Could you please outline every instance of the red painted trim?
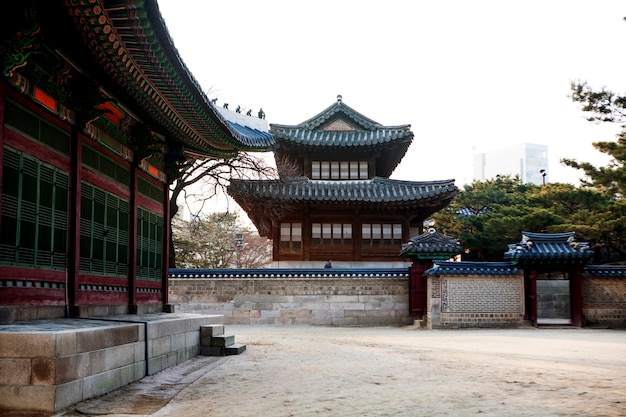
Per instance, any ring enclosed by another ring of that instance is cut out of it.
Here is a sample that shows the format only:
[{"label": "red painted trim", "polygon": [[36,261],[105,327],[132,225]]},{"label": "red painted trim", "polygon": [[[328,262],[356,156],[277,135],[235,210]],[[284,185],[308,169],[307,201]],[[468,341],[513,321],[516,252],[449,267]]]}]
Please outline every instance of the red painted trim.
[{"label": "red painted trim", "polygon": [[65,295],[65,290],[63,289],[37,288],[29,287],[4,287],[0,289],[0,304],[4,306],[14,306],[47,305],[60,306],[64,305]]},{"label": "red painted trim", "polygon": [[51,96],[41,89],[35,86],[34,90],[33,99],[48,109],[53,112],[57,112],[57,101]]},{"label": "red painted trim", "polygon": [[140,293],[136,294],[137,304],[143,305],[150,304],[158,304],[160,307],[162,303],[162,294],[158,293]]},{"label": "red painted trim", "polygon": [[76,305],[128,305],[128,292],[112,291],[79,290],[76,295]]},{"label": "red painted trim", "polygon": [[101,275],[79,274],[78,278],[79,284],[106,285],[112,285],[119,286],[128,287],[128,281],[126,277],[106,276]]},{"label": "red painted trim", "polygon": [[164,216],[165,210],[163,206],[151,199],[144,197],[137,193],[137,205],[141,207],[159,215]]},{"label": "red painted trim", "polygon": [[13,130],[6,128],[3,129],[4,137],[4,144],[15,149],[38,159],[43,162],[62,170],[69,172],[70,170],[70,159],[61,154],[50,149],[39,143],[21,135]]},{"label": "red painted trim", "polygon": [[65,271],[52,270],[36,268],[31,268],[11,266],[2,266],[0,269],[0,279],[19,279],[35,281],[61,282],[65,282]]},{"label": "red painted trim", "polygon": [[85,168],[81,168],[82,173],[81,176],[83,181],[98,187],[115,195],[123,199],[128,201],[130,196],[129,188],[106,177],[101,176],[101,174],[95,172]]}]

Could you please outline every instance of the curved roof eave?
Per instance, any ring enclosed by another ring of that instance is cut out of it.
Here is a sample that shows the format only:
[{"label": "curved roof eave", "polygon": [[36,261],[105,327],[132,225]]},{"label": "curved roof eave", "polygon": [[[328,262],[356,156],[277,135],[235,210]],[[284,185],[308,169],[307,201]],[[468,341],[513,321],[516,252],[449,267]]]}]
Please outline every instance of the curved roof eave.
[{"label": "curved roof eave", "polygon": [[184,63],[173,43],[159,10],[156,0],[65,0],[65,6],[92,57],[115,84],[148,113],[155,123],[167,134],[184,145],[209,156],[232,156],[240,150],[251,151],[264,151],[273,147],[273,137],[249,137],[229,126],[226,120],[218,113]]},{"label": "curved roof eave", "polygon": [[292,180],[232,180],[228,193],[236,199],[241,196],[245,199],[267,199],[298,202],[325,202],[355,204],[387,204],[392,203],[403,204],[420,203],[452,199],[459,189],[454,185],[454,180],[429,181],[415,182],[376,177],[370,180],[333,181],[311,180],[304,178],[300,178]]}]

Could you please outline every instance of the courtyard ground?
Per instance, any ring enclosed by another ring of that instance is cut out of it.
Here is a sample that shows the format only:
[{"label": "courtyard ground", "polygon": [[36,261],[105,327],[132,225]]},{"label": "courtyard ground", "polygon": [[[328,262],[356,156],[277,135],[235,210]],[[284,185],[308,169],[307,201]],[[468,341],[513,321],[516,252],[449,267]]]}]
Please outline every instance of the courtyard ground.
[{"label": "courtyard ground", "polygon": [[505,330],[422,330],[411,327],[380,327],[352,328],[293,326],[274,327],[228,325],[225,333],[236,335],[236,342],[246,344],[248,349],[240,355],[223,357],[201,357],[138,382],[103,397],[80,404],[58,416],[98,415],[163,417],[168,416],[204,417],[209,416],[247,417],[318,416],[533,416],[575,416],[579,417],[626,416],[626,331],[603,329],[547,329],[525,328]]}]

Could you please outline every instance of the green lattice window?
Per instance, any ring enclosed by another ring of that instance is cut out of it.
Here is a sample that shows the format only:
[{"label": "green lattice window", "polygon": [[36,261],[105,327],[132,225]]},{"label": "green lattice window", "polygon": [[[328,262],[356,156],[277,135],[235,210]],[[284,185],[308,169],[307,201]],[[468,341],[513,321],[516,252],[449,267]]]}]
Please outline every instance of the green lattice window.
[{"label": "green lattice window", "polygon": [[104,155],[100,153],[93,148],[87,145],[83,145],[82,150],[82,161],[84,165],[112,179],[125,186],[127,186],[130,180],[130,170]]},{"label": "green lattice window", "polygon": [[139,177],[138,180],[138,192],[144,196],[156,202],[160,203],[163,201],[163,197],[164,193],[162,189],[143,178]]},{"label": "green lattice window", "polygon": [[47,122],[42,118],[11,101],[7,101],[4,115],[6,126],[13,130],[18,132],[23,135],[35,140],[69,157],[70,149],[70,135]]},{"label": "green lattice window", "polygon": [[1,233],[0,234],[0,264],[33,267],[48,269],[65,269],[67,253],[68,199],[69,177],[67,173],[12,148],[5,147],[3,160]]},{"label": "green lattice window", "polygon": [[136,268],[137,278],[151,280],[160,280],[162,272],[162,254],[163,246],[162,242],[163,226],[163,217],[138,206],[137,233],[137,264]]},{"label": "green lattice window", "polygon": [[82,183],[81,190],[80,248],[80,273],[120,276],[128,276],[128,232],[129,206],[128,202],[116,196],[90,184]]}]

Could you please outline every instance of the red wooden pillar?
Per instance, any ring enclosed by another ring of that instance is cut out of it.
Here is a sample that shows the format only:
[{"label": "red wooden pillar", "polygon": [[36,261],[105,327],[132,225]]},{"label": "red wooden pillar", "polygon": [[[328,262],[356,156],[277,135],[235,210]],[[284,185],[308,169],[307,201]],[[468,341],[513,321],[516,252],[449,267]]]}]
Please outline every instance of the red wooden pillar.
[{"label": "red wooden pillar", "polygon": [[129,228],[128,245],[128,306],[130,314],[138,314],[138,309],[136,293],[137,289],[137,237],[138,207],[137,194],[138,172],[138,163],[135,157],[130,166],[130,180],[129,189],[130,193],[129,202]]},{"label": "red wooden pillar", "polygon": [[[0,166],[3,161],[4,139],[4,117],[6,102],[7,85],[3,82],[0,82]],[[2,185],[3,181],[3,169],[0,169],[0,213],[2,213],[2,197],[3,189]],[[0,224],[0,231],[1,229],[1,222]]]},{"label": "red wooden pillar", "polygon": [[82,151],[81,124],[77,122],[73,126],[71,135],[70,156],[70,162],[69,207],[68,214],[69,218],[68,225],[68,247],[66,287],[66,314],[70,316],[80,316],[79,306],[76,303],[77,295],[79,291],[80,251],[80,229],[81,207],[82,155]]},{"label": "red wooden pillar", "polygon": [[572,324],[578,327],[582,327],[583,323],[583,289],[582,268],[577,268],[571,272],[570,279],[570,295],[571,317]]},{"label": "red wooden pillar", "polygon": [[169,258],[170,244],[169,246],[171,232],[170,225],[170,199],[168,182],[166,182],[163,187],[163,230],[162,243],[163,247],[162,254],[162,306],[162,310],[165,312],[173,312],[173,308],[169,303]]},{"label": "red wooden pillar", "polygon": [[537,282],[536,284],[537,273],[535,269],[529,271],[527,278],[526,288],[527,292],[527,317],[535,327],[537,324]]}]

